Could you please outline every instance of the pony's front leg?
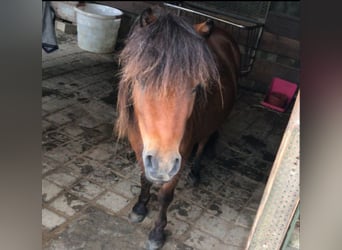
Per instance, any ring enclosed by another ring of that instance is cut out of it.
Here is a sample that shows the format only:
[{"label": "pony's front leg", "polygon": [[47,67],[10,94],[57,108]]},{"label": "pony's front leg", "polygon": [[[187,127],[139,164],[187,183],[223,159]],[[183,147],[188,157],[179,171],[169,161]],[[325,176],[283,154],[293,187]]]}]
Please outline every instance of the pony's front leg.
[{"label": "pony's front leg", "polygon": [[212,155],[215,153],[213,149],[215,146],[214,144],[218,137],[218,132],[216,131],[208,137],[202,140],[199,144],[197,148],[197,149],[193,165],[189,174],[188,177],[189,182],[193,185],[196,186],[199,184],[200,180],[201,161],[203,156],[203,153],[205,150],[208,151],[210,150]]},{"label": "pony's front leg", "polygon": [[148,202],[150,197],[150,189],[152,185],[152,183],[147,180],[144,173],[142,173],[140,177],[141,183],[141,189],[139,197],[137,202],[134,206],[129,216],[130,221],[136,223],[141,222],[146,216],[148,212],[147,205]]},{"label": "pony's front leg", "polygon": [[176,175],[170,182],[163,184],[159,191],[158,196],[158,200],[160,204],[160,208],[157,220],[155,221],[155,225],[154,227],[149,234],[149,238],[147,246],[147,249],[152,250],[158,249],[162,247],[165,242],[166,238],[166,236],[164,230],[167,224],[167,211],[168,207],[172,201],[173,199],[174,194],[174,190],[178,182],[179,176],[180,175]]}]

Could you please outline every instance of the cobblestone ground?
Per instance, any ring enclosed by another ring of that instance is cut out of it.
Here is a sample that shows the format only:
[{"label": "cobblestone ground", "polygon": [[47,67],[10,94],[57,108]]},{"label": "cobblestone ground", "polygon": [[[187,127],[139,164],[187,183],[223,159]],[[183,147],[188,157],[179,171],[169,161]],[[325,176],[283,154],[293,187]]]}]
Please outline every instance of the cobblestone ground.
[{"label": "cobblestone ground", "polygon": [[[147,217],[141,224],[131,224],[126,217],[135,202],[140,189],[139,176],[141,171],[135,164],[134,155],[126,141],[117,142],[113,133],[113,125],[117,115],[115,111],[117,80],[117,66],[114,54],[94,54],[78,49],[76,36],[58,32],[59,50],[50,54],[42,53],[42,165],[42,212],[43,250],[59,249],[143,249],[157,211],[156,188],[152,188],[152,196]],[[259,105],[264,95],[240,90],[238,100],[230,118],[222,129],[216,147],[216,154],[214,158],[205,155],[203,163],[202,181],[198,187],[191,187],[183,176],[175,192],[175,198],[168,211],[167,242],[163,249],[229,249],[234,250],[243,249],[257,210],[269,172],[289,117],[289,113],[281,114],[267,110]],[[291,247],[296,247],[296,240]]]}]

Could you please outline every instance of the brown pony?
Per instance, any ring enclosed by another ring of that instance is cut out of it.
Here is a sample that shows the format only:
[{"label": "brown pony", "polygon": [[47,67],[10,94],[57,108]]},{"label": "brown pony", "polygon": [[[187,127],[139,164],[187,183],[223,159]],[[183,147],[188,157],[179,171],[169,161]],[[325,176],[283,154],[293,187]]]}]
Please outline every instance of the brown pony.
[{"label": "brown pony", "polygon": [[149,235],[148,249],[158,249],[165,243],[164,229],[167,223],[167,209],[173,198],[174,190],[184,166],[196,146],[195,162],[190,173],[190,178],[195,184],[199,179],[199,161],[203,150],[210,136],[218,129],[229,113],[234,102],[240,61],[239,49],[229,34],[225,31],[214,26],[213,22],[209,21],[192,26],[179,17],[167,12],[161,8],[149,9],[142,13],[130,33],[120,57],[122,67],[117,106],[119,115],[116,126],[119,138],[127,136],[134,151],[142,171],[141,178],[141,191],[138,200],[129,216],[131,222],[141,222],[147,214],[147,205],[150,195],[150,188],[153,183],[161,186],[157,197],[160,203],[159,214],[154,227]]}]

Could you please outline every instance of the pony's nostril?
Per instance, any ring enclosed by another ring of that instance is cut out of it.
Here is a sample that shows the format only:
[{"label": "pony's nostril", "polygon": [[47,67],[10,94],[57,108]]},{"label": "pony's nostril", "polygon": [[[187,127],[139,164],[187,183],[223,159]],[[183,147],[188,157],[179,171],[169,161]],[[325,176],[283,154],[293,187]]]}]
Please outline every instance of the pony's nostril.
[{"label": "pony's nostril", "polygon": [[151,172],[155,172],[158,168],[158,164],[155,159],[152,155],[146,155],[145,158],[144,162],[145,168]]},{"label": "pony's nostril", "polygon": [[181,159],[179,158],[175,158],[173,166],[170,172],[169,173],[170,176],[173,176],[174,175],[179,171],[181,163]]},{"label": "pony's nostril", "polygon": [[145,164],[147,168],[153,168],[152,159],[152,155],[147,155],[145,159]]}]

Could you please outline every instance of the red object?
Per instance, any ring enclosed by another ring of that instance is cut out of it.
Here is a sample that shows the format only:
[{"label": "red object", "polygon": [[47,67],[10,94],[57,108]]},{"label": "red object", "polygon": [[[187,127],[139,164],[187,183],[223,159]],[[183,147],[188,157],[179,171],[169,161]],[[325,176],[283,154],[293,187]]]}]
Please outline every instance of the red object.
[{"label": "red object", "polygon": [[284,112],[288,107],[294,96],[298,87],[297,84],[275,77],[273,79],[268,92],[265,98],[261,103],[264,106],[275,110],[280,112]]}]

